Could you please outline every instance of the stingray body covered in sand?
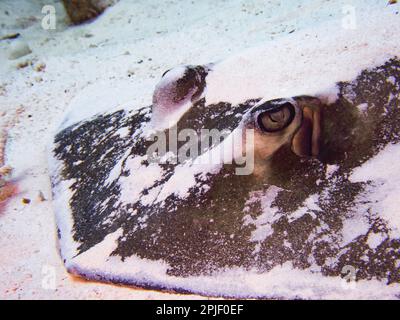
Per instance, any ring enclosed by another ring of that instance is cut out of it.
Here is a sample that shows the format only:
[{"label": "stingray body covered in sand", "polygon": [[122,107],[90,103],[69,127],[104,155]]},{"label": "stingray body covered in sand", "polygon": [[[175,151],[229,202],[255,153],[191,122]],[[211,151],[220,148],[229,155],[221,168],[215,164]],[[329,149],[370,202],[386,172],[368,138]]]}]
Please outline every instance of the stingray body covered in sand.
[{"label": "stingray body covered in sand", "polygon": [[[400,165],[392,162],[393,154],[400,154],[397,144],[400,140],[400,61],[394,57],[379,66],[360,72],[354,80],[334,84],[337,94],[335,99],[327,102],[323,95],[266,98],[260,95],[239,103],[223,101],[208,103],[204,93],[209,89],[208,78],[214,72],[213,65],[179,67],[166,72],[155,89],[152,106],[141,108],[126,108],[113,112],[99,114],[64,128],[57,133],[51,153],[51,174],[62,256],[69,271],[87,278],[146,287],[222,296],[243,297],[322,297],[351,291],[354,296],[374,296],[377,286],[392,296],[400,295],[400,238],[392,212],[395,195],[390,193],[391,183],[400,177]],[[219,132],[218,139],[212,139],[203,133]],[[313,293],[302,295],[304,287]]]}]

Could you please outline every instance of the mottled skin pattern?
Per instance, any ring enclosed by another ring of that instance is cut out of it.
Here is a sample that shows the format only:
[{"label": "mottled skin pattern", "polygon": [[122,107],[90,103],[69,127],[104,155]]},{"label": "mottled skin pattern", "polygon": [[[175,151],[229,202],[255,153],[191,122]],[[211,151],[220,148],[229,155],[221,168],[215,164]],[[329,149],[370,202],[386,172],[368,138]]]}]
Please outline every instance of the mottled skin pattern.
[{"label": "mottled skin pattern", "polygon": [[[74,192],[70,202],[74,223],[74,240],[80,243],[79,251],[83,252],[103,240],[105,236],[122,227],[124,232],[113,254],[125,258],[135,254],[141,257],[154,260],[163,259],[170,265],[168,274],[182,276],[211,274],[226,267],[256,268],[262,272],[290,260],[296,268],[306,268],[313,264],[319,266],[322,273],[328,276],[339,276],[344,265],[355,266],[357,279],[384,279],[387,283],[400,282],[400,272],[395,263],[400,257],[400,239],[391,239],[385,222],[370,212],[370,204],[362,196],[374,187],[367,183],[351,183],[348,178],[353,169],[359,166],[376,154],[389,143],[399,143],[400,136],[400,60],[392,59],[381,67],[363,71],[354,82],[337,84],[340,90],[338,101],[323,108],[321,151],[317,158],[300,158],[291,151],[289,146],[284,146],[269,160],[270,174],[264,177],[234,175],[234,165],[225,165],[219,174],[208,176],[191,189],[190,196],[182,201],[170,195],[163,206],[143,206],[140,202],[114,207],[121,192],[117,180],[108,185],[104,184],[109,172],[129,148],[131,154],[145,154],[149,142],[128,136],[121,138],[113,132],[126,126],[132,134],[140,132],[142,123],[150,120],[151,108],[144,108],[134,112],[119,111],[79,123],[62,131],[56,136],[54,154],[63,164],[63,170],[51,178],[55,185],[61,179],[77,179],[71,188]],[[203,128],[234,129],[238,124],[242,115],[259,100],[256,99],[237,106],[222,102],[216,105],[206,107],[203,100],[198,101],[179,121],[178,128]],[[280,216],[272,225],[273,233],[260,243],[249,240],[255,225],[243,223],[246,214],[254,218],[262,214],[260,199],[272,184],[281,188],[272,204]],[[369,220],[370,230],[341,248],[343,221],[353,215],[353,209],[358,206]],[[310,195],[316,195],[321,210],[310,210],[299,218],[290,217]],[[366,244],[369,232],[387,233],[387,238],[374,250]],[[164,182],[173,172],[174,165],[164,165],[167,170],[159,184]],[[339,169],[327,178],[326,169],[329,164],[339,165]],[[368,110],[363,114],[355,107],[362,103],[368,103]],[[132,215],[129,209],[138,209],[138,215]],[[116,213],[115,217],[103,224],[110,215]],[[145,225],[139,218],[148,215]],[[121,175],[129,175],[122,165]],[[396,83],[386,81],[391,75]],[[200,187],[204,184],[210,187],[207,191]],[[249,203],[251,193],[254,199]]]}]

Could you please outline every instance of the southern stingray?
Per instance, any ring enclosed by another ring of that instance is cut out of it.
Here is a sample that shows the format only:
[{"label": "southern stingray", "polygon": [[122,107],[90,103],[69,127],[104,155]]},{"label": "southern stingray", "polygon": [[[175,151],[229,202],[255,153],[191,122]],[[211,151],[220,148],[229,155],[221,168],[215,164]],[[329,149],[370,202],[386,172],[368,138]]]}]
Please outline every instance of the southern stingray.
[{"label": "southern stingray", "polygon": [[[385,181],[356,179],[355,171],[398,144],[400,139],[400,59],[392,58],[379,66],[363,70],[351,81],[336,83],[337,95],[335,101],[325,101],[322,96],[301,95],[268,99],[259,95],[236,104],[226,101],[208,103],[204,94],[215,65],[178,67],[166,72],[155,89],[152,106],[125,108],[117,111],[100,113],[63,128],[56,134],[51,152],[50,169],[61,253],[69,272],[91,279],[151,288],[229,297],[302,297],[299,286],[313,291],[313,297],[324,296],[324,290],[346,290],[346,283],[360,283],[359,291],[369,282],[378,283],[396,295],[400,294],[400,239],[380,213],[384,199],[372,196]],[[345,242],[344,229],[364,225],[364,230]],[[202,133],[218,132],[217,138]],[[343,279],[342,288],[334,282]],[[285,274],[293,283],[281,279]],[[371,246],[371,237],[379,240]]]}]

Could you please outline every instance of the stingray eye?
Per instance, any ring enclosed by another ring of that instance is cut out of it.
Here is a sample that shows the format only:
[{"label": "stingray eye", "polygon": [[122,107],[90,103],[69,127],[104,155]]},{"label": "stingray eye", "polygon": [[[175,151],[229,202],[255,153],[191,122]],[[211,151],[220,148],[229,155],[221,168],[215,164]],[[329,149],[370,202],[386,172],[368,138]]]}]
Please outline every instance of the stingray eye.
[{"label": "stingray eye", "polygon": [[293,120],[295,116],[295,108],[290,102],[286,102],[274,109],[262,112],[258,116],[257,121],[260,128],[265,132],[274,132],[282,130],[289,126]]}]

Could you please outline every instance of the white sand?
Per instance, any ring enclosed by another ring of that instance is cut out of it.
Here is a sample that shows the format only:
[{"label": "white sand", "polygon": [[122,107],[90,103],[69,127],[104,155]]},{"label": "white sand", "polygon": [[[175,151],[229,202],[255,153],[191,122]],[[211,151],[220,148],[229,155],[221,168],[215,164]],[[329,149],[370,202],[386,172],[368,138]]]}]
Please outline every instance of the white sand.
[{"label": "white sand", "polygon": [[[368,21],[368,32],[343,29],[342,21],[348,1],[298,1],[294,4],[282,4],[278,1],[202,1],[192,3],[188,1],[123,0],[91,24],[68,28],[64,21],[65,17],[60,3],[55,3],[58,21],[56,30],[44,30],[41,26],[41,6],[55,1],[2,0],[0,4],[1,35],[18,32],[33,52],[16,60],[8,60],[12,40],[0,41],[0,110],[12,114],[20,107],[24,109],[17,124],[10,132],[6,155],[6,163],[14,168],[13,178],[17,181],[19,193],[4,206],[0,204],[0,298],[12,299],[69,298],[79,299],[96,298],[168,299],[185,298],[189,296],[162,293],[80,281],[67,274],[57,251],[54,216],[52,210],[50,185],[48,177],[46,148],[69,105],[85,105],[78,114],[91,115],[96,110],[107,110],[129,100],[136,106],[148,105],[151,101],[152,90],[163,72],[175,65],[205,63],[219,60],[248,48],[264,45],[272,40],[271,45],[286,49],[288,41],[302,41],[307,48],[308,27],[318,28],[321,45],[331,39],[334,57],[342,55],[346,64],[351,64],[342,41],[357,36],[353,50],[358,49],[365,65],[380,63],[387,53],[387,44],[396,49],[396,37],[388,20],[369,19],[378,9],[393,13],[400,10],[400,5],[387,6],[385,1],[351,1],[355,8],[358,29]],[[282,59],[268,62],[277,69],[271,70],[272,82],[282,66],[286,72],[295,61],[286,61],[283,54]],[[269,276],[277,280],[269,284],[273,289],[280,285],[291,266],[284,266]],[[231,93],[226,85],[218,91],[208,92],[209,102]],[[304,86],[304,90],[324,90],[336,78],[330,78],[320,84],[313,82],[311,87]],[[329,64],[322,66],[323,60],[319,60],[314,73],[321,67],[326,72],[335,67],[335,58],[327,57]],[[236,71],[223,68],[229,64],[223,64],[213,81],[218,82],[217,76]],[[249,95],[257,94],[260,87],[251,89],[251,80],[245,84]],[[363,41],[377,45],[364,55]],[[337,24],[337,33],[324,33],[325,27]],[[19,69],[15,66],[24,61],[31,61],[34,65]],[[41,202],[36,198],[40,190],[48,200]],[[349,77],[356,71],[351,69],[339,76]],[[277,94],[298,94],[286,88]],[[306,278],[301,271],[296,271],[293,277]],[[287,290],[278,288],[275,294],[289,294]],[[31,203],[26,205],[21,202],[22,197],[31,199]],[[332,284],[332,296],[335,297],[337,284]],[[384,45],[380,40],[383,34],[388,35]],[[41,63],[47,67],[42,71],[37,71]],[[232,100],[239,100],[244,97],[232,96]],[[253,59],[267,59],[256,55]],[[283,38],[293,30],[290,36]],[[371,293],[375,287],[369,287]],[[354,176],[359,180],[364,177]],[[387,294],[392,296],[389,288]],[[54,274],[55,282],[51,281]]]}]

